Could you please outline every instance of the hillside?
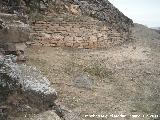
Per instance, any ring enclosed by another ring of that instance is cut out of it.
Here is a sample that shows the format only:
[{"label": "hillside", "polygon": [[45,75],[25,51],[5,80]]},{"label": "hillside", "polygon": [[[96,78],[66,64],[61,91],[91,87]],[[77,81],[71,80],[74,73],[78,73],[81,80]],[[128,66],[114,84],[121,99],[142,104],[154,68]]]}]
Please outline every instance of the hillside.
[{"label": "hillside", "polygon": [[118,120],[134,120],[136,117],[131,115],[138,115],[137,120],[159,120],[159,117],[155,116],[160,114],[159,96],[160,86],[160,34],[153,30],[139,24],[134,24],[132,20],[126,16],[107,0],[41,0],[36,2],[33,0],[28,1],[24,0],[19,1],[5,0],[0,2],[0,91],[0,119],[5,120],[95,120],[99,119]]},{"label": "hillside", "polygon": [[160,27],[151,27],[151,28],[156,30],[160,30]]},{"label": "hillside", "polygon": [[[106,50],[80,50],[66,49],[47,47],[32,47],[27,49],[27,54],[29,58],[28,64],[35,65],[49,78],[56,87],[59,93],[59,97],[58,102],[63,104],[85,119],[86,120],[97,120],[97,117],[92,118],[88,117],[85,117],[85,115],[100,114],[100,115],[113,114],[123,114],[128,116],[124,118],[118,117],[118,120],[133,120],[132,115],[136,114],[142,116],[138,120],[156,120],[151,117],[146,116],[153,113],[155,114],[159,114],[159,76],[160,68],[159,64],[160,56],[160,35],[154,31],[142,25],[137,24],[132,28],[133,32],[134,40],[131,42],[126,42],[125,44]],[[108,120],[113,120],[113,117],[109,117]],[[146,117],[142,117],[143,114]]]},{"label": "hillside", "polygon": [[152,27],[154,28],[150,28],[152,29],[159,33],[160,33],[160,27]]}]

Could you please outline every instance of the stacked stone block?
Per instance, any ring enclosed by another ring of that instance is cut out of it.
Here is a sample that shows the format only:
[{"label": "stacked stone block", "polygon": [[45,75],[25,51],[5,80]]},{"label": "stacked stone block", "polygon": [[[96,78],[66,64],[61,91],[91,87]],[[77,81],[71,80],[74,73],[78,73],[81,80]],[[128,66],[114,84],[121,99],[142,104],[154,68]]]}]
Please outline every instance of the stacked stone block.
[{"label": "stacked stone block", "polygon": [[[107,48],[115,45],[120,44],[128,39],[128,34],[130,33],[122,32],[121,33],[113,29],[102,22],[98,20],[92,19],[88,17],[85,21],[77,20],[75,22],[73,21],[68,21],[64,18],[61,18],[64,20],[59,21],[59,19],[58,18],[54,18],[54,20],[42,21],[37,21],[35,25],[33,27],[34,32],[32,34],[33,37],[36,41],[36,45],[50,46],[55,47],[62,47],[81,48]],[[85,18],[82,16],[81,16],[82,17],[81,19]]]}]

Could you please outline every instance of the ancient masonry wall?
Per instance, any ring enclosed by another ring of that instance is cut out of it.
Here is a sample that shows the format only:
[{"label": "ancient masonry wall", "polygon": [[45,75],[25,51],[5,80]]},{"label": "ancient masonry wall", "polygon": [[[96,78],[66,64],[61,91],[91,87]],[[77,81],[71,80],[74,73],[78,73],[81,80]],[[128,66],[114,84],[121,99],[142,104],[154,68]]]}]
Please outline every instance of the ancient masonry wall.
[{"label": "ancient masonry wall", "polygon": [[38,21],[34,24],[33,29],[32,38],[36,41],[34,45],[50,46],[55,47],[63,47],[82,48],[106,48],[120,44],[127,40],[129,37],[130,32],[125,32],[121,33],[109,27],[108,27],[103,23],[97,20],[92,20],[77,22],[61,20],[62,21]]}]

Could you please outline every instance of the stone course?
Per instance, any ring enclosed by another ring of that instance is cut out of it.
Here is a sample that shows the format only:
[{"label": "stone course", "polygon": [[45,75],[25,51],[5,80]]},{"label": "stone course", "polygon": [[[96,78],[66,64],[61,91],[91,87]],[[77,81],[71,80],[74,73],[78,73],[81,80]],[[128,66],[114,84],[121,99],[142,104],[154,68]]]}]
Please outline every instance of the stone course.
[{"label": "stone course", "polygon": [[[74,17],[77,18],[76,19],[68,21],[66,17],[63,16],[63,21],[58,21],[59,18],[55,18],[51,20],[45,21],[38,21],[34,24],[33,28],[34,32],[32,34],[32,38],[37,41],[34,45],[50,46],[55,47],[63,47],[82,48],[107,48],[116,45],[120,44],[129,39],[128,35],[129,37],[130,32],[119,32],[106,25],[102,22],[89,17],[79,16],[81,17]],[[68,17],[73,17],[75,16],[69,16],[68,14]],[[85,17],[84,21],[78,19],[84,19]]]}]

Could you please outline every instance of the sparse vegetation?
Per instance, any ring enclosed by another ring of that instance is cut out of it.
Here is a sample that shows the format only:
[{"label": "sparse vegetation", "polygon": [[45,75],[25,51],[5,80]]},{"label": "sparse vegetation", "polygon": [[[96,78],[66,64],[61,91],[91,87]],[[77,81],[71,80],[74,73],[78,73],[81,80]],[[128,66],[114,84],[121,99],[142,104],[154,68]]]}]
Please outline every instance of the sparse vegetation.
[{"label": "sparse vegetation", "polygon": [[83,71],[88,73],[94,76],[96,76],[100,78],[107,78],[105,77],[109,78],[112,78],[112,73],[113,75],[112,71],[105,67],[106,66],[101,63],[97,63],[95,60],[95,63],[91,64],[92,65],[86,66],[83,70]]},{"label": "sparse vegetation", "polygon": [[109,79],[113,79],[113,72],[105,66],[105,63],[94,60],[89,61],[92,63],[90,64],[86,64],[88,63],[81,65],[79,65],[78,61],[74,60],[76,61],[71,61],[69,60],[65,66],[64,69],[65,73],[67,73],[69,75],[73,75],[75,73],[83,73],[85,72],[93,76],[98,77],[101,79],[107,78]]},{"label": "sparse vegetation", "polygon": [[73,61],[68,61],[69,62],[65,65],[64,69],[64,72],[68,74],[68,75],[72,75],[77,71],[79,71],[80,73],[81,69],[82,66],[79,65]]}]

